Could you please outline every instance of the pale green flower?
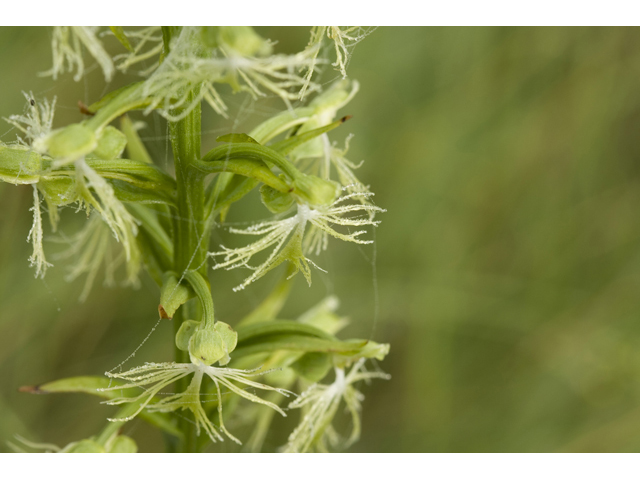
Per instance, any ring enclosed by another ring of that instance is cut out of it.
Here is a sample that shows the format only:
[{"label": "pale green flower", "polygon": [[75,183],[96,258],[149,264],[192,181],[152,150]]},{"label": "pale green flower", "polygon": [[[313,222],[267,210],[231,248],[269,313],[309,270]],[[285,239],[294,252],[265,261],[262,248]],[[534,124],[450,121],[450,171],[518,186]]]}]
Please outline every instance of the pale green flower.
[{"label": "pale green flower", "polygon": [[[365,370],[364,366],[365,358],[361,358],[351,368],[347,374],[343,368],[335,368],[335,380],[331,385],[319,384],[314,384],[288,405],[290,409],[300,408],[304,409],[302,421],[291,434],[283,450],[287,452],[307,452],[313,450],[328,451],[327,442],[334,448],[346,448],[358,440],[360,433],[360,417],[361,403],[364,397],[353,385],[362,380],[367,381],[375,378],[390,379],[390,375],[378,371],[370,372]],[[352,420],[352,429],[348,438],[343,441],[332,426],[332,422],[343,399]]]},{"label": "pale green flower", "polygon": [[306,50],[310,54],[313,61],[305,76],[305,85],[299,94],[302,99],[306,92],[306,87],[311,81],[317,63],[317,58],[322,49],[326,37],[332,41],[335,50],[336,60],[332,65],[341,73],[343,78],[346,78],[346,70],[353,48],[359,42],[376,29],[356,26],[345,27],[333,26],[314,26],[311,30],[311,35]]},{"label": "pale green flower", "polygon": [[[55,99],[51,102],[45,99],[36,102],[31,93],[23,93],[28,103],[26,114],[12,115],[6,120],[23,134],[14,145],[0,145],[3,155],[3,169],[9,169],[0,174],[1,180],[16,184],[34,184],[33,224],[28,237],[34,248],[29,261],[36,269],[36,277],[43,277],[49,264],[46,259],[43,247],[43,228],[40,204],[40,193],[47,201],[51,226],[56,229],[58,218],[57,207],[77,202],[89,212],[93,209],[99,213],[117,241],[122,243],[127,264],[129,283],[136,284],[141,261],[140,253],[135,239],[138,229],[136,220],[116,197],[112,186],[85,162],[84,156],[74,161],[75,178],[69,177],[69,171],[62,169],[69,161],[53,161],[50,168],[43,170],[43,157],[37,153],[50,153],[47,145],[57,143],[52,141],[57,132],[65,132],[72,138],[74,131],[70,128],[52,131],[55,103]],[[100,230],[100,223],[90,221],[83,233],[72,240],[73,246],[68,256],[87,249],[70,275],[73,279],[82,273],[88,273],[87,285],[80,298],[85,298],[91,286],[97,267],[105,259],[107,238],[104,229]],[[116,136],[116,141],[123,135],[113,127],[106,127],[101,134],[103,138]],[[125,145],[121,142],[115,149],[121,152]]]},{"label": "pale green flower", "polygon": [[[226,116],[227,107],[216,88],[216,84],[227,83],[236,91],[246,91],[255,97],[264,96],[266,91],[278,96],[291,108],[290,101],[297,99],[305,80],[295,72],[311,65],[311,56],[307,51],[292,55],[279,55],[259,56],[269,51],[262,46],[248,48],[246,43],[253,44],[256,35],[251,30],[241,29],[233,35],[224,35],[229,30],[223,30],[217,41],[217,49],[208,48],[203,42],[200,27],[184,27],[179,36],[172,44],[171,51],[156,71],[146,80],[143,91],[144,96],[152,99],[145,113],[149,113],[155,109],[160,109],[160,113],[171,121],[178,121],[189,113],[195,105],[204,100],[220,115]],[[184,109],[180,114],[171,113],[176,108]],[[318,87],[311,85],[308,89],[313,90]],[[190,92],[195,90],[197,95],[191,96]],[[235,29],[239,27],[223,27],[229,29]]]},{"label": "pale green flower", "polygon": [[[317,253],[326,248],[329,235],[345,241],[361,244],[369,244],[373,241],[359,238],[367,230],[360,230],[346,234],[336,231],[333,226],[359,227],[368,225],[377,226],[379,222],[372,220],[371,216],[363,217],[349,217],[345,215],[362,212],[369,213],[384,212],[384,210],[376,206],[365,204],[343,204],[348,200],[364,194],[349,194],[339,198],[328,206],[311,206],[304,204],[298,204],[296,214],[282,220],[263,222],[244,229],[231,228],[230,232],[239,234],[261,236],[262,238],[244,247],[234,248],[222,247],[222,251],[210,253],[213,258],[223,256],[223,261],[214,265],[214,269],[224,268],[228,270],[241,267],[245,267],[255,271],[233,290],[241,290],[285,261],[289,261],[295,268],[295,272],[301,271],[310,285],[311,273],[309,264],[321,269],[305,255],[313,251]],[[253,267],[248,264],[253,255],[274,247],[267,259],[257,267]],[[305,231],[308,224],[311,226],[306,236]]]},{"label": "pale green flower", "polygon": [[52,76],[55,81],[58,75],[75,71],[74,80],[79,81],[84,75],[85,68],[82,48],[86,48],[101,67],[106,81],[110,81],[114,73],[114,66],[111,58],[104,48],[97,36],[98,27],[72,26],[53,26],[52,41],[53,67],[41,75]]},{"label": "pale green flower", "polygon": [[127,263],[134,261],[140,256],[135,238],[138,232],[137,221],[127,210],[123,203],[118,200],[111,185],[87,164],[83,158],[74,162],[76,170],[76,188],[81,199],[87,207],[91,207],[100,213],[104,222],[108,225],[117,241],[121,242],[124,250]]},{"label": "pale green flower", "polygon": [[[236,383],[257,389],[275,391],[287,396],[290,392],[250,380],[249,377],[256,374],[256,370],[243,370],[211,366],[214,362],[227,363],[229,353],[234,349],[237,336],[228,325],[218,322],[212,327],[193,327],[185,322],[187,329],[191,332],[188,347],[191,363],[148,363],[123,373],[105,373],[109,377],[125,381],[125,384],[112,387],[103,390],[118,390],[138,387],[144,390],[141,394],[135,397],[123,397],[104,402],[113,405],[140,402],[139,408],[132,414],[126,417],[109,419],[113,421],[129,421],[145,408],[150,411],[168,412],[180,409],[191,411],[195,420],[197,435],[203,429],[213,442],[223,441],[222,433],[235,442],[242,443],[226,429],[223,420],[223,406],[221,386],[238,395],[252,402],[265,405],[286,416],[285,412],[277,405],[261,398],[240,387]],[[202,405],[201,385],[205,374],[213,381],[216,388],[216,398],[218,405],[219,427],[215,426],[208,417]],[[152,400],[166,387],[191,374],[193,377],[188,388],[183,392],[170,395],[152,404]],[[176,343],[180,349],[183,339],[179,333],[176,337]]]},{"label": "pale green flower", "polygon": [[127,275],[124,284],[136,287],[140,284],[138,277],[141,269],[141,256],[136,243],[133,243],[134,249],[128,262],[126,260],[124,251],[115,249],[113,233],[99,214],[93,213],[79,232],[67,239],[61,239],[57,241],[68,243],[68,248],[55,256],[55,259],[70,259],[75,260],[65,277],[67,281],[72,281],[86,274],[85,284],[80,296],[80,301],[86,300],[100,269],[104,264],[105,274],[104,284],[112,287],[115,283],[115,270],[125,262]]},{"label": "pale green flower", "polygon": [[33,244],[33,252],[29,259],[30,264],[36,268],[36,277],[43,278],[48,267],[53,266],[46,259],[43,247],[43,228],[40,204],[41,202],[37,186],[40,176],[42,165],[42,161],[38,155],[29,151],[31,144],[48,135],[51,131],[55,108],[56,98],[50,103],[46,100],[36,103],[32,93],[22,92],[27,102],[27,111],[22,115],[13,115],[4,119],[20,131],[25,137],[17,137],[18,145],[3,147],[7,154],[12,149],[15,156],[22,159],[15,177],[8,175],[2,175],[2,180],[16,184],[29,183],[33,185],[33,196],[34,202],[31,210],[33,214],[33,223],[27,238]]},{"label": "pale green flower", "polygon": [[27,109],[25,113],[21,115],[12,115],[4,119],[20,131],[24,135],[24,139],[18,136],[17,141],[23,145],[33,145],[50,134],[52,127],[53,119],[55,111],[56,97],[50,102],[46,99],[36,102],[32,92],[22,92],[27,102]]}]

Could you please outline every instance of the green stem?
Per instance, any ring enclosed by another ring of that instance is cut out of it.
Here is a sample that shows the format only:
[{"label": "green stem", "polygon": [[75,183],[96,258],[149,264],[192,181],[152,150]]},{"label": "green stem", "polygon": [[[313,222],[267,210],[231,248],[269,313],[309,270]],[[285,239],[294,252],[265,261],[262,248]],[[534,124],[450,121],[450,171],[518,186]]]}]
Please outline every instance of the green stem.
[{"label": "green stem", "polygon": [[206,278],[206,258],[207,248],[204,209],[204,174],[193,167],[194,163],[199,160],[200,148],[200,121],[201,109],[199,104],[185,117],[179,121],[170,123],[170,132],[175,164],[177,191],[178,217],[176,221],[175,256],[175,270],[180,273],[190,269],[198,271]]},{"label": "green stem", "polygon": [[200,300],[203,313],[205,328],[212,328],[215,322],[214,317],[214,307],[210,291],[210,287],[206,279],[198,273],[192,270],[186,272],[185,278],[190,284],[199,300]]},{"label": "green stem", "polygon": [[[174,255],[174,270],[180,274],[189,270],[195,270],[207,279],[207,254],[208,236],[204,214],[204,174],[193,168],[193,164],[200,158],[201,109],[198,103],[195,108],[181,120],[170,123],[170,133],[174,157],[177,189],[177,218],[175,222]],[[185,452],[195,452],[196,444],[193,424],[186,419],[181,419],[179,425],[184,434],[184,439],[181,450]],[[182,323],[187,318],[182,307],[174,318],[175,334]],[[189,363],[188,354],[176,348],[175,353],[176,363]],[[176,386],[179,392],[188,389],[188,379],[184,378]],[[192,91],[190,95],[196,95]]]}]

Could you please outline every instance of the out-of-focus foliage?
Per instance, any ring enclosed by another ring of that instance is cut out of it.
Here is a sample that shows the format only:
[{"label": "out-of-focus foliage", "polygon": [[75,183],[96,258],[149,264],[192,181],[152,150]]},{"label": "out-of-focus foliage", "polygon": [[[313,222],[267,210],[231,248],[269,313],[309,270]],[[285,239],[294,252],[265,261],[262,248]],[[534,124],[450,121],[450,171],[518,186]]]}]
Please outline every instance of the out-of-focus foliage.
[{"label": "out-of-focus foliage", "polygon": [[[640,30],[613,28],[380,28],[357,45],[347,73],[362,85],[349,107],[356,116],[348,125],[355,134],[348,157],[351,161],[367,160],[357,175],[376,189],[375,202],[388,210],[376,232],[376,249],[362,247],[362,256],[337,243],[317,260],[332,273],[319,277],[310,290],[301,280],[295,284],[292,303],[285,312],[290,319],[328,292],[337,292],[343,301],[339,311],[353,320],[345,334],[372,338],[393,344],[384,366],[393,378],[364,388],[362,438],[352,451],[627,451],[640,449],[640,136]],[[26,438],[63,445],[96,432],[114,410],[85,397],[25,396],[17,387],[74,375],[101,374],[126,358],[154,326],[158,291],[146,280],[140,290],[95,288],[85,303],[77,303],[83,282],[64,283],[65,263],[60,261],[39,281],[28,266],[31,188],[0,185],[0,441],[17,433]],[[77,100],[90,103],[104,93],[104,80],[99,68],[78,84],[68,74],[54,82],[36,75],[51,66],[48,30],[1,28],[0,69],[3,73],[0,117],[23,111],[22,90],[58,98],[56,125],[78,120]],[[277,101],[256,104],[241,93],[230,98],[231,120],[207,116],[203,151],[214,145],[216,133],[250,131],[264,112],[282,108]],[[231,293],[244,272],[235,277],[214,274],[214,300],[221,319],[232,324],[260,300],[268,285]],[[136,356],[136,362],[172,357],[172,327],[166,319]],[[168,163],[165,123],[153,121],[141,132],[154,157]],[[161,437],[137,420],[126,425],[123,433],[135,438],[142,452],[162,448]],[[306,29],[261,29],[291,51],[308,41]],[[272,450],[283,444],[296,419],[293,411],[264,444]],[[229,221],[243,221],[247,215],[231,210]],[[107,91],[125,83],[118,75]],[[257,206],[252,218],[268,216]]]}]

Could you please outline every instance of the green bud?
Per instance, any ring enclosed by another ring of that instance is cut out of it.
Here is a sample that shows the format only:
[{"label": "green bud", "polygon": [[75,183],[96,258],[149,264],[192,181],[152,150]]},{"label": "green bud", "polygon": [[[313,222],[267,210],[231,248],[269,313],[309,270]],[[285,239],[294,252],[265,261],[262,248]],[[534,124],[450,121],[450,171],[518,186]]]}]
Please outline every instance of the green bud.
[{"label": "green bud", "polygon": [[294,189],[294,193],[304,200],[307,203],[311,205],[328,205],[332,203],[337,199],[341,192],[341,186],[336,182],[330,180],[326,180],[312,175],[303,174],[293,181]]},{"label": "green bud", "polygon": [[192,363],[203,363],[207,365],[211,365],[222,358],[226,355],[222,339],[219,333],[213,329],[200,329],[193,334],[189,342],[189,351]]},{"label": "green bud", "polygon": [[42,157],[32,150],[27,147],[20,145],[16,145],[8,146],[0,143],[0,180],[14,184],[28,184],[38,182],[42,168]]},{"label": "green bud", "polygon": [[261,37],[249,26],[219,26],[221,43],[225,44],[231,48],[240,55],[245,56],[268,55],[271,51],[271,46],[269,42]]},{"label": "green bud", "polygon": [[42,140],[43,145],[50,155],[56,159],[72,162],[92,152],[96,148],[98,143],[94,131],[85,125],[79,124],[73,124],[53,132],[49,136]]},{"label": "green bud", "polygon": [[271,213],[281,213],[286,211],[291,207],[294,202],[294,200],[291,194],[281,192],[267,185],[263,185],[260,189],[260,193],[262,202]]},{"label": "green bud", "polygon": [[[229,354],[236,348],[237,342],[237,333],[227,324],[223,322],[216,322],[213,327],[206,328],[203,326],[197,329],[191,336],[188,349],[192,363],[204,363],[209,366],[218,361],[222,365],[226,365],[230,360]],[[180,349],[178,344],[180,331],[176,337],[176,343]],[[185,327],[185,336],[187,333],[187,327]],[[183,341],[182,335],[179,342]]]},{"label": "green bud", "polygon": [[78,442],[69,449],[66,453],[105,453],[104,449],[101,445],[94,441],[89,439],[85,439]]},{"label": "green bud", "polygon": [[95,155],[104,160],[112,160],[121,156],[127,144],[127,139],[124,133],[112,126],[108,126],[103,129],[102,133],[98,141],[97,146],[93,152]]},{"label": "green bud", "polygon": [[183,351],[189,351],[189,344],[190,340],[193,335],[198,329],[200,322],[193,320],[185,320],[181,325],[175,337],[175,341],[177,348]]},{"label": "green bud", "polygon": [[214,326],[214,330],[219,334],[222,340],[223,348],[225,354],[219,361],[219,365],[225,365],[229,363],[230,359],[229,354],[236,348],[238,336],[237,332],[233,330],[231,326],[223,322],[216,322]]},{"label": "green bud", "polygon": [[124,435],[120,435],[115,438],[109,450],[109,453],[137,453],[138,449],[137,445],[133,439]]}]

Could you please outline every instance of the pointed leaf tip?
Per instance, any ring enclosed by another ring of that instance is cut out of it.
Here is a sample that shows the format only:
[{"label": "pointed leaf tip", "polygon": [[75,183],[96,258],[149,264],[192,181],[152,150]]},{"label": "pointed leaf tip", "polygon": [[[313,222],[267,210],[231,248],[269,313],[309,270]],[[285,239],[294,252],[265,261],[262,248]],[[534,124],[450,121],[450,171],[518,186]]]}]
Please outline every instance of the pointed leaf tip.
[{"label": "pointed leaf tip", "polygon": [[249,143],[260,144],[255,139],[246,134],[242,133],[232,133],[223,135],[216,138],[216,142],[237,143]]}]

